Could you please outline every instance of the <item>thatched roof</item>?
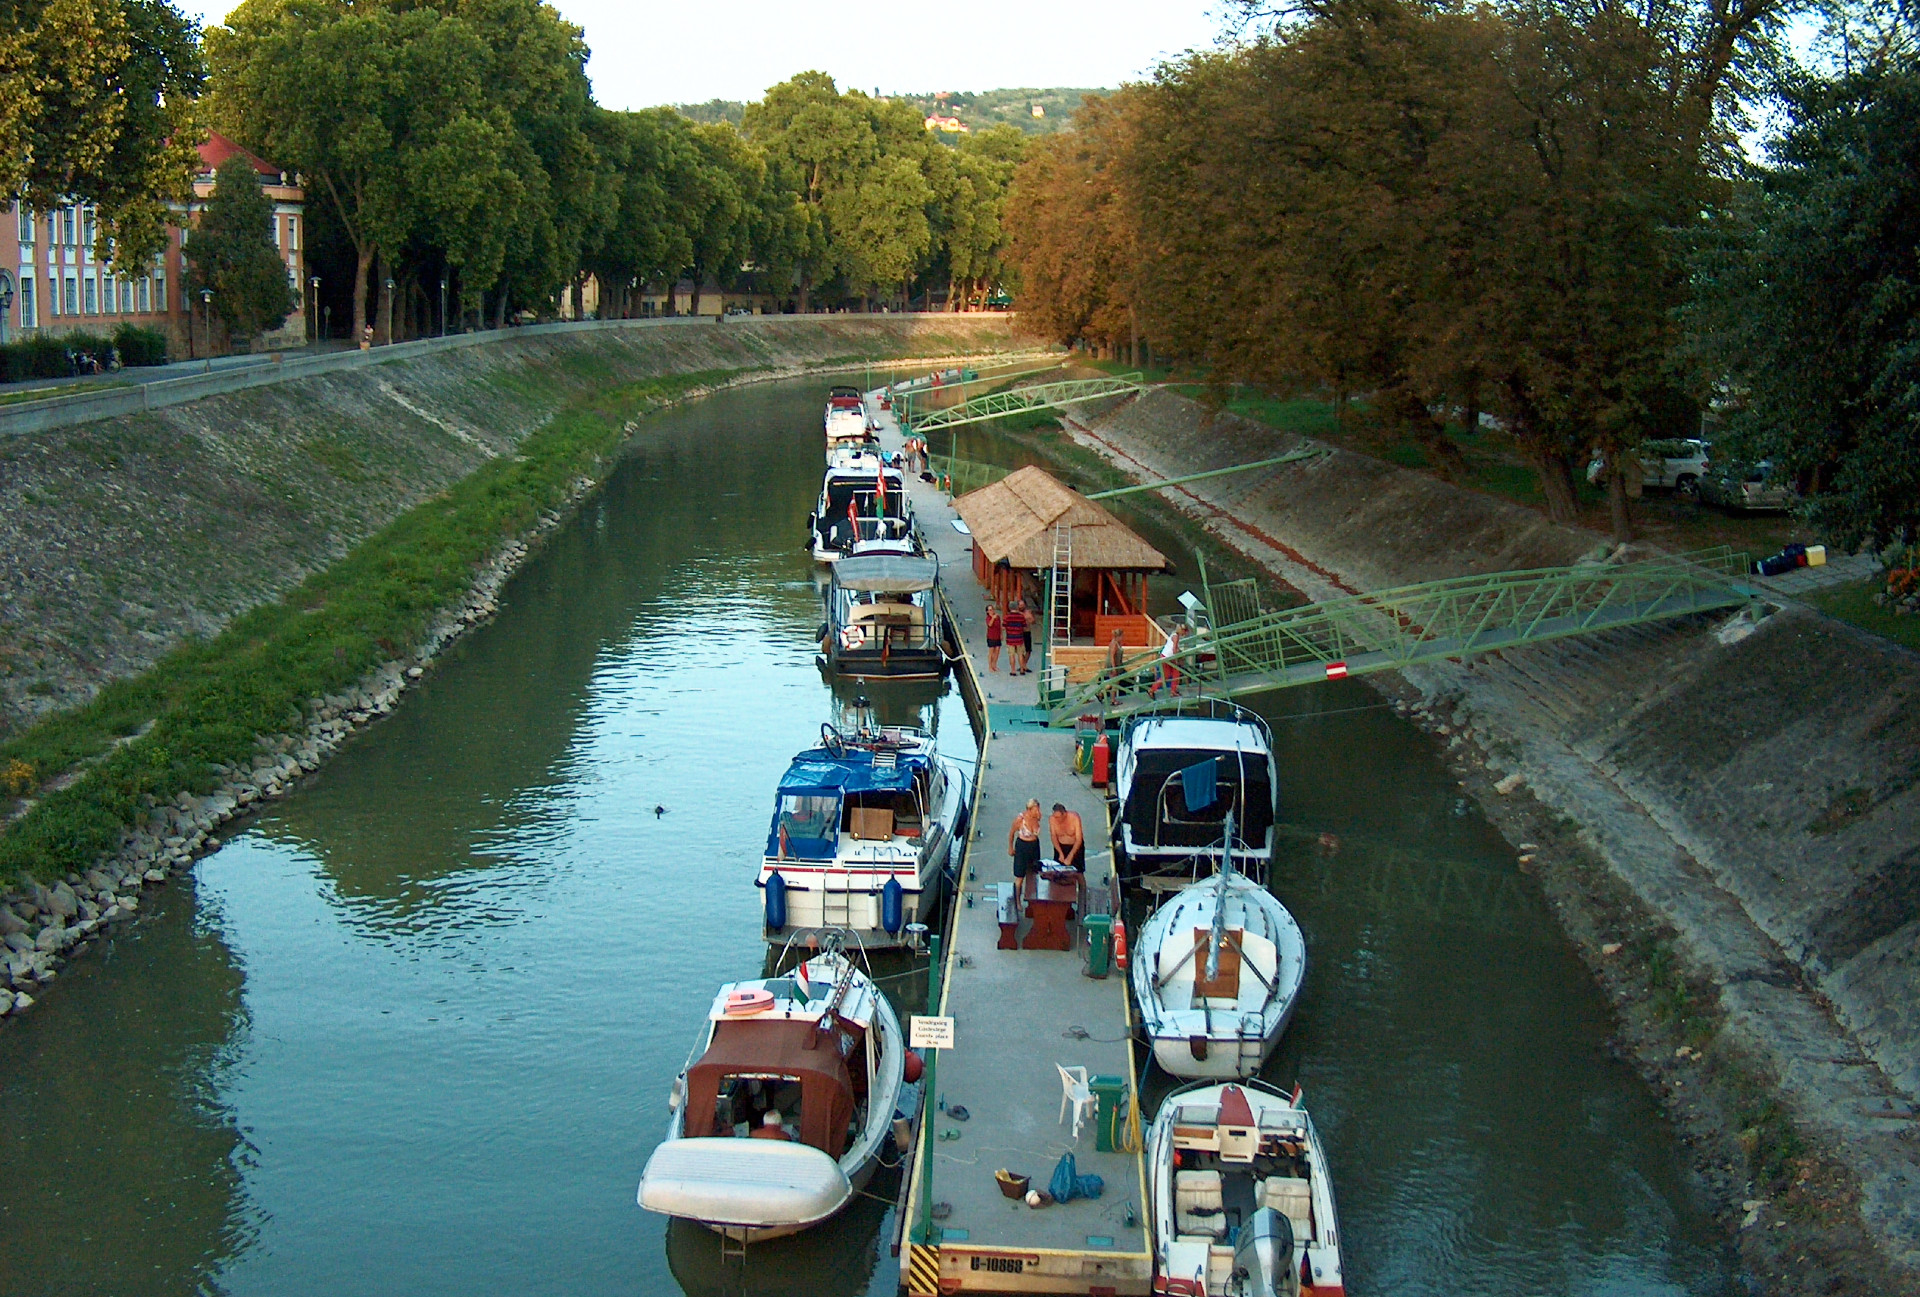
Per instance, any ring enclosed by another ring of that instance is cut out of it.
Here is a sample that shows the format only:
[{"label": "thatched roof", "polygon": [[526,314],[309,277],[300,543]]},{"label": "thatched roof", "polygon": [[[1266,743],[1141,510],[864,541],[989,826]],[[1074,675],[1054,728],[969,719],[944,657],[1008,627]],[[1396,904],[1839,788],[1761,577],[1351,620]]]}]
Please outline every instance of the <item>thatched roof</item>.
[{"label": "thatched roof", "polygon": [[954,506],[971,531],[975,544],[990,563],[1005,562],[1015,569],[1040,570],[1053,564],[1053,527],[1059,523],[1069,524],[1073,567],[1136,571],[1160,571],[1171,566],[1165,556],[1113,517],[1107,510],[1063,485],[1038,467],[1028,466],[999,481],[954,500]]}]

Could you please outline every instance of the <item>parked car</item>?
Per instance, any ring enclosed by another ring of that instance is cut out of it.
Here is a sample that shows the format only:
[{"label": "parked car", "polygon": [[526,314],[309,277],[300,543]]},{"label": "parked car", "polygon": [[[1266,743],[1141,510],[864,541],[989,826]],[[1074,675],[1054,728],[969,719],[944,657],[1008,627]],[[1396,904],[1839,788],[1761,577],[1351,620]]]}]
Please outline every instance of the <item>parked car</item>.
[{"label": "parked car", "polygon": [[1700,498],[1706,503],[1731,511],[1788,510],[1799,499],[1798,494],[1790,484],[1770,480],[1772,462],[1764,460],[1748,466],[1737,462],[1710,463],[1700,481]]},{"label": "parked car", "polygon": [[[1709,443],[1697,438],[1649,440],[1639,447],[1644,487],[1669,490],[1683,498],[1697,498],[1700,482],[1708,466]],[[1605,479],[1605,459],[1596,454],[1587,471],[1588,482],[1597,484]]]}]

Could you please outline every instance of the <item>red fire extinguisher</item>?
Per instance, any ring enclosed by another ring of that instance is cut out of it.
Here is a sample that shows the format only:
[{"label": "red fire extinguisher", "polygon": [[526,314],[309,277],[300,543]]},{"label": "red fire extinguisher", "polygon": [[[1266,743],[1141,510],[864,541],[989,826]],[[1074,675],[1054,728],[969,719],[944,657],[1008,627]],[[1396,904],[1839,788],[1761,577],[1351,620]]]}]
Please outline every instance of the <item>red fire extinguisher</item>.
[{"label": "red fire extinguisher", "polygon": [[1111,766],[1111,751],[1106,733],[1103,730],[1092,747],[1092,787],[1097,788],[1105,788],[1109,782]]}]

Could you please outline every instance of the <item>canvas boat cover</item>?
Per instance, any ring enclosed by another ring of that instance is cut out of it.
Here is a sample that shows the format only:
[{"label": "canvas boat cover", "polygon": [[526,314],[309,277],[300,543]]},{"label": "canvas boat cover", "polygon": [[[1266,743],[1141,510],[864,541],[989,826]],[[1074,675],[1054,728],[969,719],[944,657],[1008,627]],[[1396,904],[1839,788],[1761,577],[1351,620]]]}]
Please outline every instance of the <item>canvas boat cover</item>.
[{"label": "canvas boat cover", "polygon": [[822,1032],[815,1018],[787,1019],[767,1015],[714,1023],[714,1036],[703,1056],[687,1070],[684,1124],[690,1136],[723,1136],[715,1127],[718,1093],[727,1076],[778,1075],[797,1081],[802,1089],[799,1142],[835,1158],[845,1150],[847,1127],[854,1110],[853,1081],[846,1061],[860,1046],[865,1034],[855,1025],[838,1020]]},{"label": "canvas boat cover", "polygon": [[644,1169],[638,1197],[641,1207],[665,1214],[717,1224],[767,1228],[810,1224],[832,1215],[851,1199],[853,1188],[839,1165],[825,1153],[802,1144],[775,1141],[722,1138],[691,1138],[668,1140],[656,1149]]},{"label": "canvas boat cover", "polygon": [[835,757],[823,748],[811,750],[796,757],[781,780],[778,791],[781,796],[832,795],[872,792],[895,792],[912,790],[914,769],[925,764],[924,758],[901,752],[896,766],[877,768],[872,764],[872,752],[851,748],[844,757]]},{"label": "canvas boat cover", "polygon": [[855,555],[842,559],[835,567],[833,579],[840,587],[853,590],[882,593],[913,593],[932,589],[938,580],[938,558],[928,555],[872,553]]}]

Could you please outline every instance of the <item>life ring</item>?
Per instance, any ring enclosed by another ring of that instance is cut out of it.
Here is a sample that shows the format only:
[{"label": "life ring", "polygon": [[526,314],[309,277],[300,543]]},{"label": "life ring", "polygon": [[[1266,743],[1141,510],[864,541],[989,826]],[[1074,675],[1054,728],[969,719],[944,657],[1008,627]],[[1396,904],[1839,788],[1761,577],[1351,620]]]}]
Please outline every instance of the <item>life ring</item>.
[{"label": "life ring", "polygon": [[773,994],[762,986],[731,991],[726,998],[724,1011],[727,1016],[745,1016],[763,1012],[772,1007],[774,1000]]}]

